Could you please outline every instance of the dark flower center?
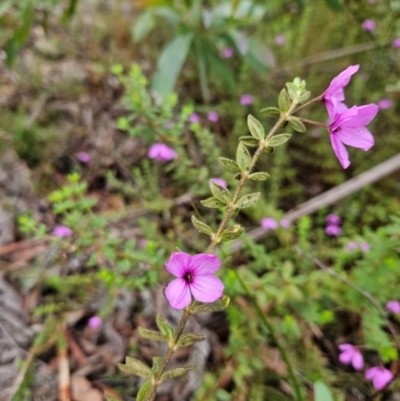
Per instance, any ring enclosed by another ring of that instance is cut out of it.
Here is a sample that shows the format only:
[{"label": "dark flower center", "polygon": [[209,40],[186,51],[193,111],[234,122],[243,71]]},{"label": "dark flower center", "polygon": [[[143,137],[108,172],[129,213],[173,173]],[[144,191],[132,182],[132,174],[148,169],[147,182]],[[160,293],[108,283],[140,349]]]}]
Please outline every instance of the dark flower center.
[{"label": "dark flower center", "polygon": [[184,278],[187,283],[191,283],[193,280],[193,275],[190,273],[186,273],[184,277]]}]

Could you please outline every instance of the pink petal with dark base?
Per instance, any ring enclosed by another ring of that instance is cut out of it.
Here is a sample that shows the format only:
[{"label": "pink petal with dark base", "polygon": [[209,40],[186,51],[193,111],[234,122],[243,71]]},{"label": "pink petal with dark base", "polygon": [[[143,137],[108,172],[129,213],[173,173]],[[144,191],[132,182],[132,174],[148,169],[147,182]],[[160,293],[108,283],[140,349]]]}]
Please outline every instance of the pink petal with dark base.
[{"label": "pink petal with dark base", "polygon": [[192,257],[189,264],[191,273],[196,276],[201,275],[207,275],[215,273],[220,267],[221,263],[219,259],[214,255],[212,254],[199,254]]},{"label": "pink petal with dark base", "polygon": [[167,271],[176,277],[183,277],[186,273],[190,272],[188,267],[190,263],[191,257],[190,255],[184,252],[177,252],[173,253],[168,261],[165,265]]},{"label": "pink petal with dark base", "polygon": [[204,276],[200,276],[194,277],[193,282],[189,285],[193,296],[197,301],[210,303],[215,301],[221,297],[223,293],[224,287],[222,281],[218,278],[209,274]]},{"label": "pink petal with dark base", "polygon": [[374,144],[374,138],[371,133],[367,128],[342,128],[339,132],[335,133],[336,137],[344,144],[353,147],[361,149],[367,152]]},{"label": "pink petal with dark base", "polygon": [[190,291],[189,286],[184,279],[179,278],[170,282],[166,288],[165,295],[168,300],[171,307],[175,309],[183,309],[191,303],[191,295]]}]

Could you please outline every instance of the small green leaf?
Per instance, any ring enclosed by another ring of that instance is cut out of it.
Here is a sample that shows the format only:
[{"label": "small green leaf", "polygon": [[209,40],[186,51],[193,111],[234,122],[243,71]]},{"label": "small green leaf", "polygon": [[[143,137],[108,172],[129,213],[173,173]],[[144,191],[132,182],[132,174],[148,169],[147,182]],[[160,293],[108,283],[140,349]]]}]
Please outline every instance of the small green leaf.
[{"label": "small green leaf", "polygon": [[203,200],[200,201],[201,204],[206,207],[211,208],[219,208],[224,207],[227,205],[223,202],[214,197],[210,197],[210,198]]},{"label": "small green leaf", "polygon": [[173,339],[173,338],[175,334],[173,329],[171,325],[164,319],[160,313],[157,313],[156,318],[156,322],[157,326],[162,333],[167,336],[170,340]]},{"label": "small green leaf", "polygon": [[254,147],[258,147],[259,145],[259,140],[258,140],[251,136],[242,136],[238,138],[240,142],[241,142],[247,146]]},{"label": "small green leaf", "polygon": [[210,189],[214,197],[215,197],[222,202],[226,204],[231,201],[231,195],[228,189],[224,188],[224,187],[219,185],[212,180],[209,181],[210,185]]},{"label": "small green leaf", "polygon": [[298,101],[301,104],[305,102],[310,98],[311,94],[311,92],[309,91],[305,91],[302,93],[303,94],[299,96]]},{"label": "small green leaf", "polygon": [[219,157],[219,162],[227,169],[232,172],[239,172],[241,171],[237,164],[235,160],[230,159],[222,157]]},{"label": "small green leaf", "polygon": [[229,241],[238,238],[243,232],[243,227],[242,227],[238,224],[235,225],[227,228],[223,231],[219,237],[219,240],[223,242]]},{"label": "small green leaf", "polygon": [[205,312],[207,313],[212,312],[219,312],[224,310],[225,309],[224,306],[219,305],[215,304],[204,304],[200,305],[193,307],[192,312],[193,310],[193,314],[198,313]]},{"label": "small green leaf", "polygon": [[269,154],[274,152],[274,148],[270,146],[269,147],[268,145],[264,147],[263,152]]},{"label": "small green leaf", "polygon": [[122,400],[112,397],[109,395],[105,393],[104,392],[104,396],[107,401],[120,401]]},{"label": "small green leaf", "polygon": [[139,334],[144,338],[151,340],[164,342],[168,342],[169,341],[168,337],[164,334],[160,332],[153,330],[148,329],[141,327],[139,327],[138,330],[139,330]]},{"label": "small green leaf", "polygon": [[163,360],[163,358],[156,356],[158,357],[153,357],[152,362],[153,362],[152,369],[153,373],[156,373],[159,369],[162,364]]},{"label": "small green leaf", "polygon": [[199,335],[191,333],[187,334],[185,334],[181,336],[178,342],[178,347],[184,347],[189,346],[196,342],[200,342],[204,340],[205,340],[206,337],[203,335]]},{"label": "small green leaf", "polygon": [[288,121],[291,127],[295,130],[299,132],[305,132],[306,130],[306,128],[304,124],[300,119],[296,117],[290,116],[287,121]]},{"label": "small green leaf", "polygon": [[258,193],[253,193],[246,195],[241,198],[236,202],[235,207],[237,209],[242,209],[253,206],[259,199],[261,194],[260,192],[256,192]]},{"label": "small green leaf", "polygon": [[149,33],[154,27],[155,26],[155,22],[154,15],[149,11],[142,13],[137,20],[132,33],[133,33],[133,37],[135,42],[139,42],[146,37]]},{"label": "small green leaf", "polygon": [[289,109],[291,104],[291,100],[286,89],[282,89],[279,95],[278,102],[279,108],[281,112],[287,112]]},{"label": "small green leaf", "polygon": [[141,387],[136,397],[136,401],[142,401],[144,400],[146,396],[148,391],[149,391],[151,387],[151,383],[148,379],[148,381],[145,381]]},{"label": "small green leaf", "polygon": [[292,135],[293,134],[279,134],[274,136],[269,140],[267,145],[270,146],[275,147],[280,145],[288,141]]},{"label": "small green leaf", "polygon": [[187,367],[171,369],[164,372],[161,377],[161,382],[162,382],[169,379],[178,377],[188,373],[190,371],[194,369],[196,365],[187,366]]},{"label": "small green leaf", "polygon": [[281,112],[280,111],[278,108],[274,107],[268,107],[261,110],[261,113],[268,115],[266,116],[274,117],[279,116]]},{"label": "small green leaf", "polygon": [[319,380],[315,382],[314,383],[314,401],[334,401],[333,395],[332,394],[330,390],[326,384]]},{"label": "small green leaf", "polygon": [[248,177],[252,180],[257,181],[262,181],[266,180],[271,176],[268,173],[264,172],[257,172],[252,174]]},{"label": "small green leaf", "polygon": [[192,214],[191,220],[193,225],[197,228],[200,233],[207,235],[211,237],[213,235],[213,231],[210,226],[200,221],[193,215]]},{"label": "small green leaf", "polygon": [[125,362],[125,364],[118,364],[119,369],[123,372],[130,375],[135,375],[144,378],[149,378],[153,376],[153,374],[150,368],[146,365],[140,361],[134,358],[127,356]]},{"label": "small green leaf", "polygon": [[251,163],[251,156],[247,148],[241,143],[239,143],[237,150],[236,157],[236,161],[241,171],[248,171],[250,167]]},{"label": "small green leaf", "polygon": [[250,132],[253,137],[259,140],[263,140],[265,137],[265,133],[264,129],[262,125],[256,118],[251,115],[248,115],[247,121],[248,127]]}]

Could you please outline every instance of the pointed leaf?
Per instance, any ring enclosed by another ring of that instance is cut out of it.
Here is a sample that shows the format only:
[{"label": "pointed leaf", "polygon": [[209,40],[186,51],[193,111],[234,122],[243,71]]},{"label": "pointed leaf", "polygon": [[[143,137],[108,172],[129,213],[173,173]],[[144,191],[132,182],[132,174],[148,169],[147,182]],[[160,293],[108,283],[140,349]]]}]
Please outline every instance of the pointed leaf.
[{"label": "pointed leaf", "polygon": [[275,66],[275,58],[273,52],[261,42],[251,36],[248,40],[249,46],[249,50],[246,55],[243,56],[247,63],[257,70],[263,72],[268,71],[268,69]]},{"label": "pointed leaf", "polygon": [[149,11],[148,11],[141,14],[134,25],[133,33],[133,37],[135,42],[139,42],[146,37],[153,28],[154,28],[155,24],[155,19],[153,13]]},{"label": "pointed leaf", "polygon": [[149,391],[151,387],[151,383],[148,379],[148,381],[145,381],[141,387],[136,397],[136,401],[142,401],[144,400],[146,396],[148,391]]},{"label": "pointed leaf", "polygon": [[206,235],[211,236],[213,235],[213,231],[210,226],[200,221],[193,215],[192,214],[191,221],[192,219],[192,223],[199,231],[199,232]]},{"label": "pointed leaf", "polygon": [[247,146],[252,147],[258,147],[259,145],[259,140],[256,139],[252,136],[242,136],[238,138],[240,142],[241,142]]},{"label": "pointed leaf", "polygon": [[241,171],[235,160],[230,159],[222,157],[219,157],[219,162],[227,169],[232,172],[239,172]]},{"label": "pointed leaf", "polygon": [[237,201],[235,205],[236,210],[237,209],[241,209],[253,206],[259,199],[261,193],[259,192],[255,192],[257,193],[252,193],[244,196]]},{"label": "pointed leaf", "polygon": [[315,382],[314,383],[314,401],[334,401],[333,395],[332,394],[330,390],[326,384],[319,380]]},{"label": "pointed leaf", "polygon": [[214,312],[219,312],[224,310],[225,309],[224,306],[215,304],[201,304],[203,305],[194,306],[192,310],[194,314],[196,313],[207,312],[205,313]]},{"label": "pointed leaf", "polygon": [[164,98],[173,91],[179,74],[186,58],[192,43],[193,35],[192,33],[186,33],[184,34],[179,34],[171,40],[163,51],[158,61],[157,70],[152,82],[152,89],[156,92],[163,98]]},{"label": "pointed leaf", "polygon": [[253,137],[259,140],[263,140],[265,137],[265,133],[264,129],[262,125],[256,118],[251,115],[249,115],[247,121],[248,127],[250,132]]},{"label": "pointed leaf", "polygon": [[250,167],[251,163],[251,156],[247,148],[241,143],[239,143],[237,150],[236,156],[236,160],[238,165],[242,172],[243,171],[248,171]]},{"label": "pointed leaf", "polygon": [[219,237],[219,240],[223,242],[229,241],[237,238],[244,232],[243,228],[238,224],[235,225],[227,228],[223,231]]},{"label": "pointed leaf", "polygon": [[224,187],[219,185],[212,180],[209,181],[210,185],[210,188],[213,195],[215,197],[222,202],[226,204],[226,203],[230,202],[231,198],[231,195],[228,189],[224,188]]},{"label": "pointed leaf", "polygon": [[171,369],[164,372],[161,377],[161,382],[169,379],[178,377],[188,373],[190,371],[194,369],[196,365],[192,365],[187,367]]},{"label": "pointed leaf", "polygon": [[281,112],[280,111],[278,108],[274,107],[268,107],[261,110],[261,113],[266,114],[268,116],[272,117],[279,116]]},{"label": "pointed leaf", "polygon": [[248,177],[252,180],[257,181],[263,181],[269,178],[271,176],[268,173],[264,172],[257,172],[252,174]]},{"label": "pointed leaf", "polygon": [[157,313],[156,318],[156,322],[157,326],[161,332],[165,335],[171,340],[174,338],[174,330],[170,324],[164,319],[160,313]]},{"label": "pointed leaf", "polygon": [[279,95],[278,102],[279,107],[280,111],[285,112],[287,112],[289,109],[291,104],[291,100],[286,90],[287,89],[282,89]]},{"label": "pointed leaf", "polygon": [[241,32],[233,29],[228,32],[228,34],[232,39],[236,47],[241,55],[246,55],[249,50],[249,44],[247,36]]},{"label": "pointed leaf", "polygon": [[120,369],[120,370],[127,374],[131,375],[135,375],[144,378],[148,378],[153,376],[153,374],[150,368],[146,365],[140,361],[134,358],[127,356],[126,359],[125,364],[117,364]]},{"label": "pointed leaf", "polygon": [[304,124],[299,118],[291,116],[292,117],[289,117],[287,121],[288,121],[291,127],[295,130],[299,132],[305,132],[306,130],[306,128]]},{"label": "pointed leaf", "polygon": [[168,337],[164,334],[158,331],[148,329],[141,327],[139,327],[138,330],[139,330],[139,334],[144,338],[151,340],[164,342],[168,342],[169,341]]},{"label": "pointed leaf", "polygon": [[236,86],[236,82],[234,76],[231,71],[231,70],[224,60],[221,59],[217,50],[211,52],[210,43],[207,41],[204,48],[206,57],[210,68],[209,68],[212,73],[216,74],[231,92],[235,91]]},{"label": "pointed leaf", "polygon": [[274,136],[269,140],[267,145],[270,146],[275,147],[280,145],[288,141],[292,135],[293,134],[279,134]]},{"label": "pointed leaf", "polygon": [[196,342],[200,342],[204,340],[205,340],[206,337],[203,335],[199,335],[192,333],[188,333],[190,334],[186,334],[182,335],[178,342],[178,347],[182,347],[189,346]]},{"label": "pointed leaf", "polygon": [[203,200],[200,201],[201,204],[206,207],[211,208],[219,208],[224,207],[227,205],[223,202],[214,197],[210,197],[210,198]]}]

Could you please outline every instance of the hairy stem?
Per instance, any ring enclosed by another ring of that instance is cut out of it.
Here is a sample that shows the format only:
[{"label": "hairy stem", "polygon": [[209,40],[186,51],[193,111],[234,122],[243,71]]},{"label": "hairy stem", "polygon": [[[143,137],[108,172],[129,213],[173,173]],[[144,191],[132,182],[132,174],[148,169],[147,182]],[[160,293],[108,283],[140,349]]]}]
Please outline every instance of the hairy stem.
[{"label": "hairy stem", "polygon": [[308,124],[313,125],[319,126],[324,128],[329,129],[329,126],[326,124],[312,120],[307,119],[298,117],[299,120],[303,121],[303,122]]},{"label": "hairy stem", "polygon": [[236,269],[232,271],[235,273],[237,279],[245,293],[249,299],[251,304],[260,320],[262,324],[266,329],[270,335],[280,354],[286,365],[288,372],[295,394],[297,401],[303,401],[299,382],[295,374],[285,349],[279,341],[274,329],[265,316],[257,302],[256,298],[254,296],[250,291]]}]

